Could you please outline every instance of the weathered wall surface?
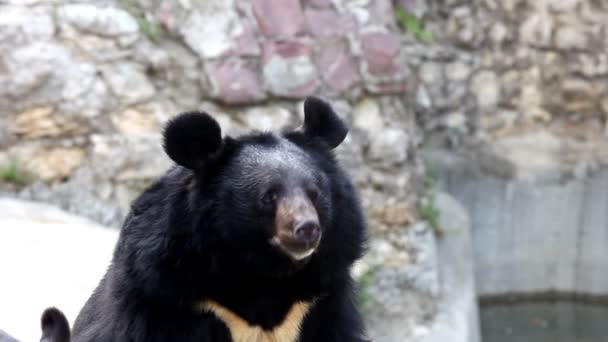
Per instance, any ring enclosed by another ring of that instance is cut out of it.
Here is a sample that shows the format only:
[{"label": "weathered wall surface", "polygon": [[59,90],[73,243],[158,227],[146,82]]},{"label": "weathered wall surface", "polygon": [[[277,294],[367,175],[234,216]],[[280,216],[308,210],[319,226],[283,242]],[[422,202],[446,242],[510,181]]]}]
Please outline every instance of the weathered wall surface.
[{"label": "weathered wall surface", "polygon": [[546,178],[542,179],[528,179],[504,177],[479,169],[475,170],[471,166],[479,163],[473,160],[436,153],[432,155],[426,153],[436,165],[442,188],[463,203],[471,214],[477,291],[480,296],[495,296],[513,294],[540,294],[553,291],[569,294],[591,295],[604,297],[608,295],[608,281],[605,270],[608,265],[608,171],[604,169],[587,176],[559,180]]},{"label": "weathered wall surface", "polygon": [[[409,109],[410,88],[416,86],[403,44],[407,39],[396,25],[391,1],[257,0],[253,1],[199,0],[184,1],[112,0],[93,1],[15,0],[0,2],[0,164],[0,191],[24,198],[51,202],[105,224],[119,225],[132,199],[171,165],[161,149],[159,130],[168,119],[182,111],[201,109],[214,115],[228,135],[253,130],[273,130],[300,125],[302,98],[317,93],[332,101],[337,112],[348,121],[353,129],[337,153],[361,191],[374,234],[373,251],[360,270],[381,268],[385,280],[371,287],[381,303],[391,302],[387,292],[411,300],[391,306],[393,316],[409,320],[411,324],[400,328],[406,335],[419,324],[432,320],[438,288],[434,231],[419,221],[416,229],[407,229],[416,219],[416,194],[421,190],[423,169],[414,149],[418,141],[414,112]],[[420,302],[427,304],[411,313],[408,304]],[[16,165],[16,172],[7,172],[9,165]],[[27,174],[26,184],[21,184],[21,174]],[[406,280],[415,286],[402,288]]]},{"label": "weathered wall surface", "polygon": [[608,92],[606,80],[608,74],[607,33],[608,4],[604,1],[556,0],[472,0],[466,1],[446,0],[442,1],[405,1],[423,16],[437,39],[427,50],[426,60],[421,63],[418,70],[422,86],[418,91],[418,105],[427,109],[421,117],[425,130],[438,132],[451,143],[458,143],[464,134],[468,134],[477,141],[488,143],[498,138],[536,130],[549,130],[561,136],[574,136],[579,139],[589,139],[593,136],[603,136],[608,108]]},{"label": "weathered wall surface", "polygon": [[118,224],[133,197],[170,165],[161,150],[158,132],[166,120],[181,111],[203,109],[215,115],[227,133],[236,134],[253,129],[267,130],[299,125],[301,99],[316,92],[333,100],[336,110],[352,124],[353,130],[339,153],[365,195],[366,206],[379,230],[406,225],[414,219],[412,197],[421,168],[412,150],[416,142],[414,115],[404,107],[410,74],[390,1],[356,2],[258,0],[250,2],[222,1],[6,1],[0,4],[0,147],[0,164],[16,163],[35,182],[21,191],[21,196],[55,202],[107,224]]},{"label": "weathered wall surface", "polygon": [[[0,165],[16,162],[39,183],[24,195],[53,201],[105,223],[119,223],[129,199],[170,164],[161,155],[157,133],[164,122],[175,113],[190,109],[206,109],[216,114],[231,134],[254,128],[268,129],[297,125],[299,101],[308,94],[320,94],[333,100],[338,110],[355,126],[347,145],[340,151],[371,203],[383,203],[370,209],[382,228],[405,224],[412,219],[412,200],[407,194],[418,188],[415,183],[420,170],[414,149],[423,137],[430,144],[459,145],[466,142],[493,144],[498,139],[506,139],[539,130],[576,146],[573,153],[562,158],[567,162],[606,159],[600,149],[585,149],[582,157],[576,148],[597,144],[604,136],[605,115],[608,110],[606,32],[608,5],[602,1],[558,0],[461,1],[455,0],[335,0],[177,1],[146,0],[62,1],[2,1],[0,15]],[[411,33],[400,30],[394,12],[399,5],[419,18],[434,38],[421,42]]]}]

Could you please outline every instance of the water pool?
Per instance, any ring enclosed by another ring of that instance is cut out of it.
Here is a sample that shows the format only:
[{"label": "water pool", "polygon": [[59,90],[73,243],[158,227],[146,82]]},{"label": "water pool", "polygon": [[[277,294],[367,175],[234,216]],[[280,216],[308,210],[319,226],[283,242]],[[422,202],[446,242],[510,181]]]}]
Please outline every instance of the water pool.
[{"label": "water pool", "polygon": [[482,304],[480,312],[483,342],[608,342],[608,305],[594,303],[580,302],[572,300],[559,300],[557,301],[536,301],[493,304]]}]

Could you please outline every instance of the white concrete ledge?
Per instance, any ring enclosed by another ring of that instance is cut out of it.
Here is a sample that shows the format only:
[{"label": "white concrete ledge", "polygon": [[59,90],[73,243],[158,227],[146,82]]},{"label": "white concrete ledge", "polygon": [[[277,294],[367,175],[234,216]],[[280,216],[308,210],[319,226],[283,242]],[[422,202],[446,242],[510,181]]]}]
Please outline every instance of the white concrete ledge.
[{"label": "white concrete ledge", "polygon": [[478,308],[474,277],[474,268],[469,217],[465,209],[452,197],[442,192],[436,195],[435,203],[440,213],[439,222],[445,233],[437,241],[439,265],[441,280],[441,296],[438,303],[438,313],[430,328],[430,333],[419,340],[421,342],[477,342],[481,340],[480,334]]},{"label": "white concrete ledge", "polygon": [[54,207],[47,205],[4,198],[0,199],[0,329],[22,341],[38,341],[40,337],[40,317],[44,309],[49,306],[55,306],[61,309],[72,323],[103,275],[110,261],[118,233],[116,229],[105,228],[85,219],[68,214]]}]

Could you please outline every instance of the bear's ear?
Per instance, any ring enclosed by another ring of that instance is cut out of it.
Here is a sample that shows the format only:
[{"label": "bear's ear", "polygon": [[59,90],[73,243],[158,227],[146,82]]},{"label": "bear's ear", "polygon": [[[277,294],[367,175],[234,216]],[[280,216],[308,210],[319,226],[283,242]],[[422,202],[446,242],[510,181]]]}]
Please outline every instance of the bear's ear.
[{"label": "bear's ear", "polygon": [[316,97],[307,97],[304,103],[304,132],[307,136],[320,138],[332,149],[338,146],[345,138],[348,132],[347,128],[343,121],[338,117],[329,104]]},{"label": "bear's ear", "polygon": [[218,153],[222,147],[221,129],[217,121],[207,114],[202,112],[187,112],[179,115],[169,121],[164,130],[164,149],[168,156],[178,164],[189,169],[196,170],[202,168],[207,160],[208,160]]}]

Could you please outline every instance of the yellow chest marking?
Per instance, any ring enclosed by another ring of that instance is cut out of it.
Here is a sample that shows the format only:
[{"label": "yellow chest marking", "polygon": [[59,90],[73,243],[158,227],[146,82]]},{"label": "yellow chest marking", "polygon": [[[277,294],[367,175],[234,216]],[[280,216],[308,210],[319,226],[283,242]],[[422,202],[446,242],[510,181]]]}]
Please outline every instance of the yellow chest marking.
[{"label": "yellow chest marking", "polygon": [[270,330],[265,330],[258,326],[253,326],[229,309],[212,300],[207,300],[201,303],[201,309],[212,313],[226,325],[230,332],[233,342],[296,342],[298,338],[303,320],[311,307],[311,303],[305,302],[297,302],[292,305],[282,322]]}]

